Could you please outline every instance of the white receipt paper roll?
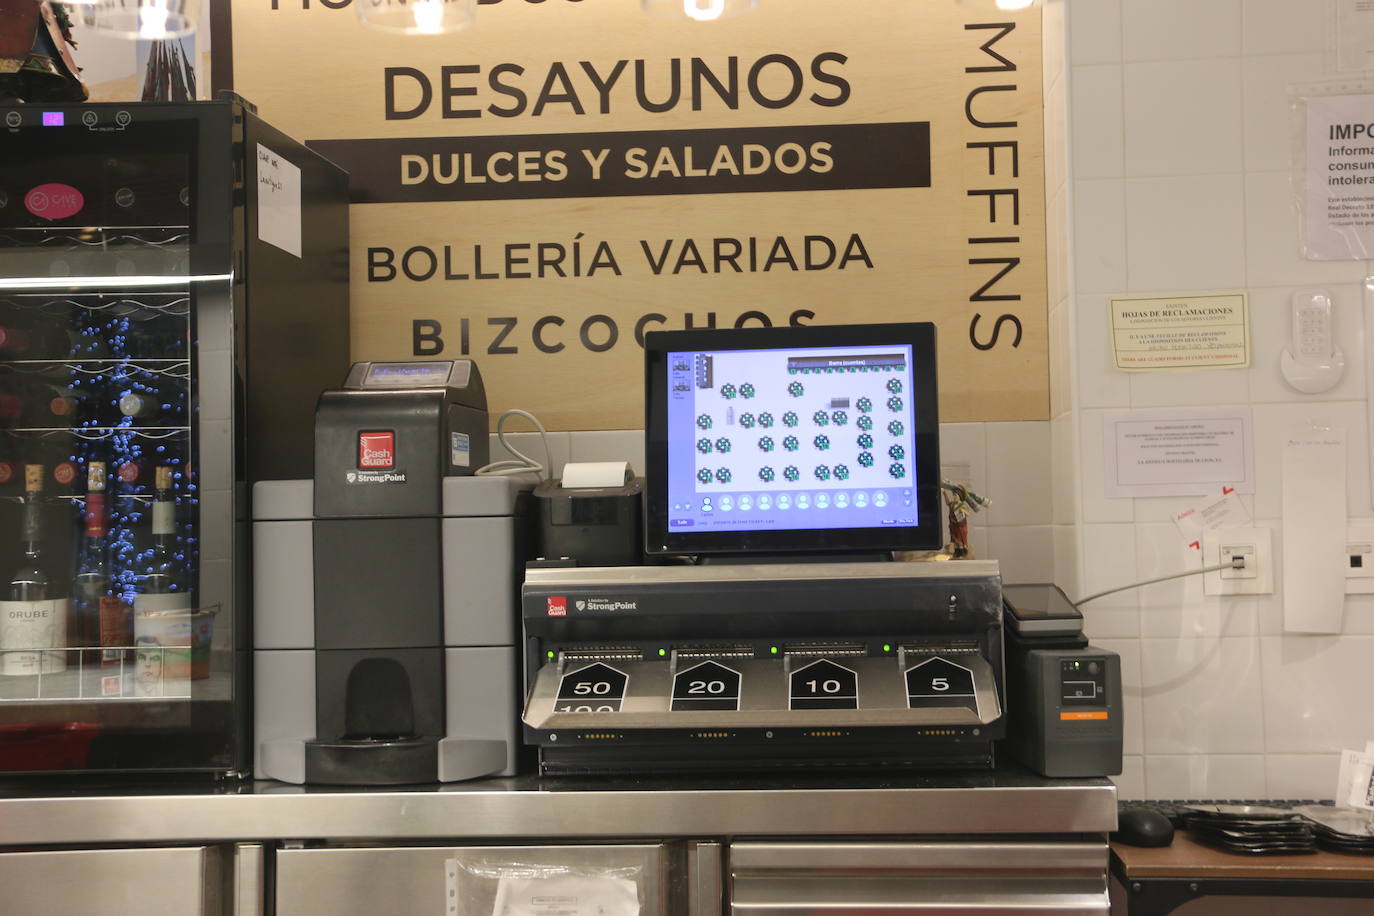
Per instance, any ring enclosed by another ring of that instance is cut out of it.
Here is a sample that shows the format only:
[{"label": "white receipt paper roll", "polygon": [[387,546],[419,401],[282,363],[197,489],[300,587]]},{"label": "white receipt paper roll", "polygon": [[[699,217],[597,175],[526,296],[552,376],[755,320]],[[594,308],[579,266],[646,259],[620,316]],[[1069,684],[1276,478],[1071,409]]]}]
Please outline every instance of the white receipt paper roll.
[{"label": "white receipt paper roll", "polygon": [[589,462],[565,464],[561,480],[563,488],[592,488],[623,487],[631,477],[628,463],[624,461],[613,461],[609,462]]}]

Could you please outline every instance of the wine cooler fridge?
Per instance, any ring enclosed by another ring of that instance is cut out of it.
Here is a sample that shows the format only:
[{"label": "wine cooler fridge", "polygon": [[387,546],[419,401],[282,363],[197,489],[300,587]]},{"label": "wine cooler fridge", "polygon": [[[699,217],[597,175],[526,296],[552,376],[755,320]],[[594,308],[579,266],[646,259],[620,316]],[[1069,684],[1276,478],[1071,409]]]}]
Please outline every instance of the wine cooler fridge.
[{"label": "wine cooler fridge", "polygon": [[0,775],[163,772],[235,776],[247,770],[250,636],[247,494],[252,481],[310,476],[314,404],[320,392],[343,377],[348,366],[348,250],[347,175],[269,125],[244,100],[228,96],[211,103],[0,107],[0,600]]}]

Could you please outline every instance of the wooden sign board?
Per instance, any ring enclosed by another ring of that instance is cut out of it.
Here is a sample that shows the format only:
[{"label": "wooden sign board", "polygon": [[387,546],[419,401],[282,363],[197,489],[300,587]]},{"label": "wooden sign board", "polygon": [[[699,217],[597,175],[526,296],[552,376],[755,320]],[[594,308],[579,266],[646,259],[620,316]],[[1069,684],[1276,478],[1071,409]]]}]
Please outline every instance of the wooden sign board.
[{"label": "wooden sign board", "polygon": [[362,27],[350,3],[386,0],[239,0],[233,7],[233,84],[270,122],[324,152],[352,173],[353,352],[356,359],[472,356],[486,380],[493,413],[516,406],[536,412],[551,429],[639,428],[642,424],[642,333],[654,329],[932,320],[938,323],[942,420],[950,421],[1043,419],[1049,416],[1039,13],[973,9],[955,2],[762,0],[755,13],[713,22],[667,21],[646,17],[635,0],[483,0],[471,29],[444,36],[393,36]]}]

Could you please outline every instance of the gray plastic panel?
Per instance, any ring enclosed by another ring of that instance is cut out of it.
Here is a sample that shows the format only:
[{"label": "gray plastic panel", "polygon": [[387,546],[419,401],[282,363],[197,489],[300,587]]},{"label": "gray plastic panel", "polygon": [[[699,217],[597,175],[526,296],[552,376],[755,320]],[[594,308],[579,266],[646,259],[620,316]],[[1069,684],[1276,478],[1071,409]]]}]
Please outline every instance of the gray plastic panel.
[{"label": "gray plastic panel", "polygon": [[507,761],[505,769],[489,775],[514,775],[516,768],[517,737],[515,728],[518,709],[517,660],[513,648],[448,648],[445,654],[446,676],[446,731],[449,738],[472,738],[504,741],[507,746]]},{"label": "gray plastic panel", "polygon": [[485,646],[514,644],[516,636],[518,612],[514,566],[514,519],[499,518],[445,518],[442,522],[443,556],[444,644],[448,646]]},{"label": "gray plastic panel", "polygon": [[306,649],[314,646],[314,599],[312,522],[302,521],[254,522],[253,527],[254,598],[253,605],[253,633],[255,649]]},{"label": "gray plastic panel", "polygon": [[302,742],[315,736],[315,660],[313,651],[254,651],[254,775],[260,778],[270,778],[295,783],[304,782],[304,750]]},{"label": "gray plastic panel", "polygon": [[313,519],[313,481],[308,479],[301,480],[261,481],[254,484],[252,514],[253,520]]},{"label": "gray plastic panel", "polygon": [[521,477],[486,476],[482,477],[446,477],[442,483],[443,516],[448,517],[481,516],[509,516],[513,514],[517,494],[522,490],[533,489],[533,480],[526,475]]}]

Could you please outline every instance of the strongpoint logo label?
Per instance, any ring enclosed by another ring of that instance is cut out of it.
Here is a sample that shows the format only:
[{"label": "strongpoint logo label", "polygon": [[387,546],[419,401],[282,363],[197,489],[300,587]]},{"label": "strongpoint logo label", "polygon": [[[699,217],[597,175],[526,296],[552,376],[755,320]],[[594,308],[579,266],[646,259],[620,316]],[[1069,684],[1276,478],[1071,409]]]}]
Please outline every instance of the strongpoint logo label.
[{"label": "strongpoint logo label", "polygon": [[44,219],[57,220],[68,218],[79,212],[84,207],[84,197],[78,189],[68,185],[57,183],[48,183],[33,188],[26,195],[24,201],[26,209],[33,215]]}]

